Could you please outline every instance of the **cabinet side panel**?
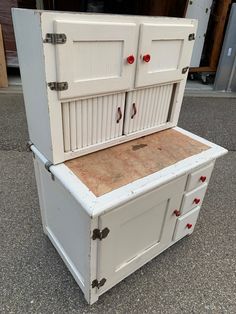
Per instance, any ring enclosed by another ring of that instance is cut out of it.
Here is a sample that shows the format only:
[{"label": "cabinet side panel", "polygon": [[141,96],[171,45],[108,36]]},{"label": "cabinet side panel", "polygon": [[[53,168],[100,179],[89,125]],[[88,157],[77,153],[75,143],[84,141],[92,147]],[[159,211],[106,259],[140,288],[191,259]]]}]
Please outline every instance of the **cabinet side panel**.
[{"label": "cabinet side panel", "polygon": [[30,139],[35,145],[49,160],[53,160],[52,153],[51,134],[48,108],[44,61],[42,42],[41,27],[40,14],[30,10],[13,9],[12,12],[14,28],[21,74],[26,112]]},{"label": "cabinet side panel", "polygon": [[90,271],[90,263],[89,259],[90,253],[90,234],[91,220],[85,211],[77,201],[73,197],[66,188],[61,185],[56,178],[53,181],[50,173],[45,170],[44,165],[37,161],[41,182],[41,187],[39,191],[41,200],[43,197],[45,231],[75,279],[85,294],[89,295]]}]

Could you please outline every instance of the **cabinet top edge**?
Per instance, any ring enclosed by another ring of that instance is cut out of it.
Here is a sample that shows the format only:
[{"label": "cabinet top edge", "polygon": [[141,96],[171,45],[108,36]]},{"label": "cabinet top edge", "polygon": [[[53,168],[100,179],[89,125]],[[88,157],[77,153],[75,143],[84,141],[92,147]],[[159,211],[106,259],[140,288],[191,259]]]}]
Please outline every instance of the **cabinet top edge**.
[{"label": "cabinet top edge", "polygon": [[160,22],[164,21],[170,22],[188,25],[197,25],[197,19],[193,19],[176,17],[158,16],[137,15],[117,14],[103,13],[85,12],[63,11],[58,11],[38,10],[32,9],[16,8],[12,8],[13,14],[31,14],[47,17],[61,18],[72,17],[78,16],[82,18],[95,19],[99,20],[104,18],[111,19],[109,18],[115,19],[119,19],[119,21],[122,16],[122,19],[131,21],[142,22],[153,21]]}]

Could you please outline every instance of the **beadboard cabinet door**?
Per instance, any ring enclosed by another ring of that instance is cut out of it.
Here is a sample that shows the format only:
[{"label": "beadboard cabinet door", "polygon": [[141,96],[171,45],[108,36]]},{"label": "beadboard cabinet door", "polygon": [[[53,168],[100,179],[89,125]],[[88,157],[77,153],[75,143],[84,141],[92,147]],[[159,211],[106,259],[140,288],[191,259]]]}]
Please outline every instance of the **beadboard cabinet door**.
[{"label": "beadboard cabinet door", "polygon": [[173,213],[175,209],[180,207],[182,197],[186,181],[186,175],[151,192],[123,205],[123,206],[104,215],[99,218],[99,229],[109,228],[109,235],[104,239],[98,243],[98,275],[99,279],[106,278],[106,286],[99,288],[99,293],[106,290],[116,282],[118,282],[130,273],[144,264],[159,253],[171,243],[176,222],[176,217]]},{"label": "beadboard cabinet door", "polygon": [[133,87],[135,64],[137,45],[137,35],[138,27],[135,23],[119,22],[73,21],[67,20],[54,20],[54,26],[55,32],[66,35],[66,42],[63,44],[56,45],[56,61],[58,82],[68,82],[68,89],[59,92],[59,99],[71,98],[94,94],[106,93],[119,90],[124,90]]},{"label": "beadboard cabinet door", "polygon": [[166,124],[169,120],[169,114],[173,100],[173,93],[175,89],[175,84],[166,84],[164,85],[151,87],[142,89],[138,89],[127,93],[126,104],[125,118],[124,125],[124,134],[128,135],[132,133],[157,127]]},{"label": "beadboard cabinet door", "polygon": [[189,25],[167,24],[162,23],[158,24],[144,23],[140,25],[140,32],[138,56],[136,79],[135,86],[138,87],[168,82],[178,81],[185,78],[188,70],[184,68],[189,67],[194,40],[192,40],[197,27],[193,24]]}]

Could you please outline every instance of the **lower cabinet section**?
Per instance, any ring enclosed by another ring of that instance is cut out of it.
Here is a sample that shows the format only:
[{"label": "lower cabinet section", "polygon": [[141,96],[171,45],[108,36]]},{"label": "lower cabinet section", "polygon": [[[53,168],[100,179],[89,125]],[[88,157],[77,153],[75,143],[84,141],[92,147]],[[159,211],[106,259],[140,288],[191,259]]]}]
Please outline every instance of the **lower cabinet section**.
[{"label": "lower cabinet section", "polygon": [[[83,292],[88,303],[92,304],[106,291],[176,242],[183,237],[193,232],[201,206],[196,205],[192,209],[192,204],[188,200],[205,192],[207,187],[205,183],[201,186],[190,191],[186,191],[190,175],[199,170],[199,166],[181,175],[176,176],[168,182],[148,191],[143,190],[135,197],[128,198],[119,205],[115,206],[115,189],[106,201],[107,207],[97,214],[90,211],[98,199],[90,192],[85,192],[84,186],[64,164],[51,167],[49,173],[45,168],[45,159],[34,149],[35,157],[34,162],[44,231],[48,236],[60,255]],[[93,199],[88,207],[87,201]]]}]

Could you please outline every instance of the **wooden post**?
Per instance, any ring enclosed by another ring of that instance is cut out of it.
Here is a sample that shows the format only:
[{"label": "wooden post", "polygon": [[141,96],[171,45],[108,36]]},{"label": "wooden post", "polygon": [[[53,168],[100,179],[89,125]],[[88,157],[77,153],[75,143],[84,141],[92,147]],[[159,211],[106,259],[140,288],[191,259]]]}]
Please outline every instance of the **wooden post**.
[{"label": "wooden post", "polygon": [[6,63],[4,49],[2,33],[2,29],[0,24],[0,88],[3,87],[8,87],[8,80],[7,76]]}]

